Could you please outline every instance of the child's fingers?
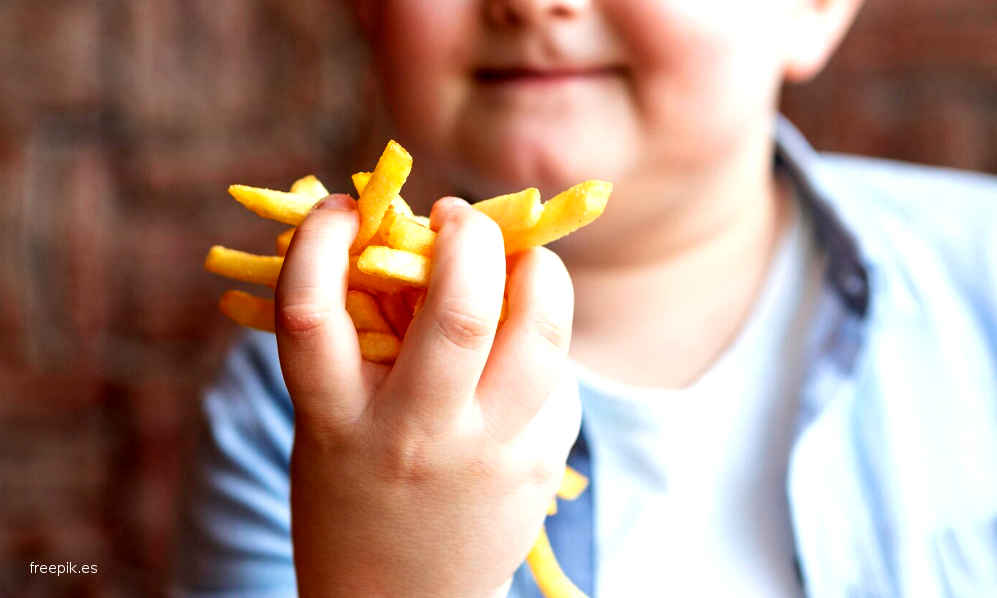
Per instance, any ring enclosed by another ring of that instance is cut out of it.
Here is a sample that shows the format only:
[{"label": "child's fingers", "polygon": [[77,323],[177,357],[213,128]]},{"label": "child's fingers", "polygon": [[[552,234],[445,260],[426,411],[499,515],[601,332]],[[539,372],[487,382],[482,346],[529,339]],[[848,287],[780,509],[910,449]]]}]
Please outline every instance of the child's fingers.
[{"label": "child's fingers", "polygon": [[511,260],[507,293],[507,317],[497,335],[492,352],[479,385],[479,393],[490,424],[503,437],[515,436],[536,413],[567,372],[567,355],[573,316],[573,288],[569,274],[558,256],[546,248],[538,247],[522,253]]},{"label": "child's fingers", "polygon": [[463,200],[444,198],[433,208],[433,222],[439,229],[433,252],[433,268],[424,304],[410,325],[404,344],[385,385],[390,397],[410,396],[409,405],[398,405],[407,419],[416,414],[424,422],[444,421],[459,405],[474,396],[478,381],[492,345],[502,302],[505,274],[505,259],[501,232],[493,221],[469,207]]},{"label": "child's fingers", "polygon": [[286,385],[294,402],[297,416],[308,412],[309,417],[325,420],[351,418],[363,409],[361,362],[356,332],[345,307],[345,299],[348,264],[348,249],[356,234],[358,223],[355,201],[347,195],[331,195],[313,209],[298,227],[284,262],[276,289],[276,331],[281,365]]}]

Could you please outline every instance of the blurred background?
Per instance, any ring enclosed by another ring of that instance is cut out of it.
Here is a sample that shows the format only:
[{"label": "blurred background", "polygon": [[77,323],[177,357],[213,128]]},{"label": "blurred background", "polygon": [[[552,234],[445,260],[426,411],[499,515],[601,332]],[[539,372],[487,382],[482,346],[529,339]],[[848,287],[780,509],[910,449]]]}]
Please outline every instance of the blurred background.
[{"label": "blurred background", "polygon": [[[339,3],[328,0],[0,0],[0,413],[0,596],[160,596],[169,570],[177,506],[192,438],[194,405],[238,331],[217,312],[214,301],[231,284],[205,273],[199,265],[212,242],[268,253],[279,227],[234,207],[224,190],[232,182],[281,187],[308,171],[327,181],[347,180],[350,150],[365,140],[368,123],[362,105],[363,55]],[[786,90],[782,108],[819,148],[997,173],[997,4],[991,0],[870,0],[828,70],[810,84]],[[28,562],[98,563],[99,575],[28,575]]]}]

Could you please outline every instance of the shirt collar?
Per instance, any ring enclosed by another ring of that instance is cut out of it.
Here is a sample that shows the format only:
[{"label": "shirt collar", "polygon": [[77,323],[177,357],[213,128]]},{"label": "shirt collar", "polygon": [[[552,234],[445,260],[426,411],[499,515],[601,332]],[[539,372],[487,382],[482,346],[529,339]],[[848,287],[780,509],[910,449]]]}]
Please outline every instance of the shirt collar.
[{"label": "shirt collar", "polygon": [[775,131],[775,166],[787,173],[795,185],[801,202],[811,219],[817,242],[826,253],[828,259],[827,282],[849,312],[861,319],[868,313],[870,299],[869,276],[863,257],[852,233],[846,228],[833,209],[827,197],[818,184],[814,171],[818,158],[817,154],[797,129],[785,117],[778,115]]}]

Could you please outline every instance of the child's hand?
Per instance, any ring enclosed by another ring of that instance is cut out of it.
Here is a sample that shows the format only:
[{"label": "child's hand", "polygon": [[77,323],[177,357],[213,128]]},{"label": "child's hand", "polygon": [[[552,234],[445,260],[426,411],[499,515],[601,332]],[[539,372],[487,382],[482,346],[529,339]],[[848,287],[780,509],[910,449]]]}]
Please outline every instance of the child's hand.
[{"label": "child's hand", "polygon": [[566,456],[580,425],[580,408],[566,357],[572,319],[573,293],[569,275],[558,258],[545,248],[532,249],[510,260],[507,319],[495,334],[503,297],[506,263],[500,230],[491,220],[454,197],[438,201],[431,214],[432,228],[438,231],[433,258],[434,268],[425,303],[412,322],[393,368],[362,361],[354,328],[344,306],[349,247],[358,228],[354,200],[336,194],[312,211],[296,232],[277,285],[277,337],[282,371],[295,406],[295,435],[291,466],[292,534],[299,589],[301,596],[389,596],[453,598],[505,596],[508,581],[535,541],[546,510],[562,478]]}]

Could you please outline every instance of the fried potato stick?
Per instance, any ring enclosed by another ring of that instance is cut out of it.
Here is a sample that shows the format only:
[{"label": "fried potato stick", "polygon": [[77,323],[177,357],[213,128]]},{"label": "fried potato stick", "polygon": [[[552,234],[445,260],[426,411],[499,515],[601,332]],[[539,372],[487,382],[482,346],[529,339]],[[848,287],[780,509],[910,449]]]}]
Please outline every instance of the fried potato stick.
[{"label": "fried potato stick", "polygon": [[400,341],[394,334],[382,332],[363,331],[358,333],[358,338],[362,357],[367,360],[372,362],[389,364],[394,362],[398,355],[400,350]]},{"label": "fried potato stick", "polygon": [[[409,216],[414,216],[413,211],[409,205],[400,195],[396,195],[391,201],[391,205],[397,213],[403,214]],[[358,194],[360,194],[366,186],[372,174],[369,172],[358,172],[351,175],[351,179]]]},{"label": "fried potato stick", "polygon": [[275,332],[275,308],[273,300],[258,297],[239,290],[229,290],[224,293],[219,301],[219,309],[228,317],[240,325],[264,331]]},{"label": "fried potato stick", "polygon": [[290,188],[289,192],[308,196],[318,200],[322,199],[329,195],[328,191],[322,183],[313,175],[310,174],[295,181]]},{"label": "fried potato stick", "polygon": [[539,588],[546,598],[586,598],[585,594],[574,585],[567,577],[557,562],[545,528],[542,527],[539,536],[534,544],[527,557],[527,562]]},{"label": "fried potato stick", "polygon": [[314,205],[319,200],[311,196],[243,185],[232,185],[227,189],[231,195],[244,206],[261,217],[296,226],[302,221]]},{"label": "fried potato stick", "polygon": [[369,274],[364,272],[359,269],[358,265],[359,256],[351,256],[350,260],[348,276],[348,288],[353,289],[357,289],[369,292],[398,293],[404,289],[405,285],[400,281],[376,274]]},{"label": "fried potato stick", "polygon": [[535,225],[530,228],[504,236],[506,254],[512,254],[536,246],[543,245],[567,235],[595,220],[604,210],[612,189],[612,184],[604,181],[590,180],[571,187],[543,204],[543,212]]},{"label": "fried potato stick", "polygon": [[393,199],[398,195],[411,170],[413,158],[396,142],[391,140],[387,145],[358,200],[358,207],[360,222],[358,231],[350,250],[350,254],[358,254],[366,247],[369,241],[378,230],[385,212]]},{"label": "fried potato stick", "polygon": [[413,315],[413,309],[406,300],[402,293],[379,293],[376,297],[383,313],[398,337],[403,339],[411,322]]},{"label": "fried potato stick", "polygon": [[436,233],[407,216],[397,214],[390,210],[393,215],[384,239],[389,247],[431,257],[436,237]]},{"label": "fried potato stick", "polygon": [[292,227],[281,233],[276,239],[276,253],[280,256],[286,256],[291,240],[296,230],[296,227]]},{"label": "fried potato stick", "polygon": [[205,269],[219,275],[245,282],[275,286],[283,263],[283,258],[278,256],[263,256],[215,245],[209,251],[204,264]]},{"label": "fried potato stick", "polygon": [[382,314],[377,302],[373,296],[365,292],[357,290],[348,290],[345,302],[346,309],[352,320],[356,329],[361,332],[367,331],[393,333],[393,329]]},{"label": "fried potato stick", "polygon": [[384,246],[371,246],[366,247],[357,260],[357,267],[361,272],[399,281],[409,285],[422,288],[427,287],[431,268],[431,261],[425,256]]},{"label": "fried potato stick", "polygon": [[487,215],[498,224],[502,231],[504,236],[530,228],[537,223],[543,212],[543,206],[540,200],[540,192],[535,188],[529,188],[518,192],[499,196],[475,203],[472,207]]},{"label": "fried potato stick", "polygon": [[566,467],[561,484],[557,492],[557,496],[563,499],[570,500],[576,499],[586,488],[588,484],[588,480],[586,477],[570,467]]}]

